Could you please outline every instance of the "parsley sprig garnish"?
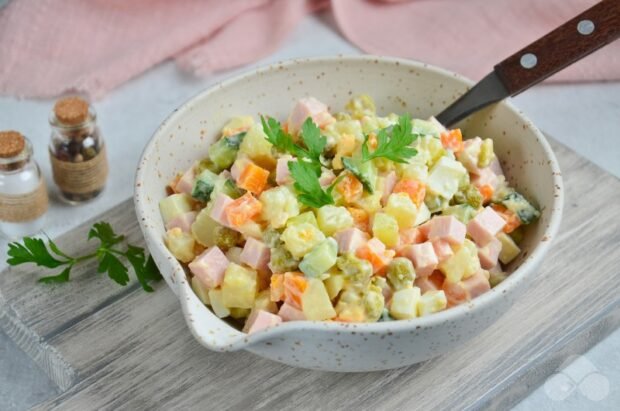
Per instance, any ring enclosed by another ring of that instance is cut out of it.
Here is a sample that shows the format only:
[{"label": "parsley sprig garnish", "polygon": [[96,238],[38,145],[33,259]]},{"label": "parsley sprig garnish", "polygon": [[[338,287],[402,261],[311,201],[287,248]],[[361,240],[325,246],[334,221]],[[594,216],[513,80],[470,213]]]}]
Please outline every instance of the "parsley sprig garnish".
[{"label": "parsley sprig garnish", "polygon": [[7,264],[14,266],[29,263],[33,263],[41,267],[52,269],[63,267],[65,268],[57,275],[42,277],[38,281],[42,283],[61,283],[69,281],[71,269],[77,264],[89,260],[95,259],[99,262],[97,272],[106,273],[114,281],[123,286],[129,283],[129,270],[121,259],[125,259],[131,265],[138,280],[144,290],[148,292],[154,291],[148,282],[161,280],[161,276],[151,256],[146,256],[143,248],[127,243],[124,250],[116,246],[125,241],[125,237],[114,232],[110,224],[105,222],[100,222],[93,225],[88,234],[88,240],[95,238],[99,240],[99,247],[92,253],[77,257],[70,256],[61,250],[51,239],[47,238],[47,244],[40,238],[24,237],[22,243],[12,241],[9,245]]},{"label": "parsley sprig garnish", "polygon": [[407,163],[409,159],[417,154],[417,150],[409,146],[418,138],[417,134],[412,133],[411,117],[407,114],[399,117],[398,123],[391,128],[391,134],[388,134],[388,129],[381,129],[377,134],[377,148],[371,153],[368,147],[368,137],[367,135],[362,146],[362,161],[366,162],[376,158],[383,157],[398,163]]}]

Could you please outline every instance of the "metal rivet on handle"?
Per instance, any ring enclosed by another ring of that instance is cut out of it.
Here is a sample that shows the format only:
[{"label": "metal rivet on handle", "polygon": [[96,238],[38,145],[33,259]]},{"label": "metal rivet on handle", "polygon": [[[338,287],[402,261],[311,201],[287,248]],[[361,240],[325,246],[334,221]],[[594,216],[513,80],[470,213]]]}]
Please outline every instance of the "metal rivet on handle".
[{"label": "metal rivet on handle", "polygon": [[521,57],[520,62],[521,66],[526,69],[530,69],[536,66],[537,62],[537,56],[531,53],[526,53],[528,54],[525,54]]},{"label": "metal rivet on handle", "polygon": [[594,31],[595,27],[594,23],[590,20],[583,20],[578,23],[577,28],[578,32],[583,35],[588,35],[592,33]]}]

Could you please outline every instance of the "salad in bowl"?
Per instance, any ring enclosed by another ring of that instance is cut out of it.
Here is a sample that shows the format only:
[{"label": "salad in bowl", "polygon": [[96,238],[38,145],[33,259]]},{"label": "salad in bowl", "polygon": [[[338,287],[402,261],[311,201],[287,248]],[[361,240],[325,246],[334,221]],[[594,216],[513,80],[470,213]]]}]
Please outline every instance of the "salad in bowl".
[{"label": "salad in bowl", "polygon": [[189,282],[197,297],[217,315],[251,334],[285,322],[306,320],[357,323],[396,321],[425,316],[468,302],[491,289],[508,277],[505,267],[519,255],[524,226],[535,223],[541,213],[528,199],[508,184],[491,139],[473,135],[464,138],[460,129],[446,129],[433,118],[427,120],[412,118],[407,114],[378,115],[373,99],[365,94],[351,99],[341,112],[331,112],[326,104],[312,97],[299,98],[287,119],[276,119],[268,115],[232,117],[204,156],[169,182],[167,196],[158,202],[165,229],[164,241],[171,254],[186,267]]}]

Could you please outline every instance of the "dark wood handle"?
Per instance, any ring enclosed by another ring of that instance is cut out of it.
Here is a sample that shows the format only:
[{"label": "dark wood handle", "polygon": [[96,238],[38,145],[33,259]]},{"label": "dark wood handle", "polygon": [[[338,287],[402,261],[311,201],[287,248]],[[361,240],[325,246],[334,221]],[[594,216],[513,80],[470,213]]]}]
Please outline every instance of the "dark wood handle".
[{"label": "dark wood handle", "polygon": [[569,21],[495,66],[495,71],[502,81],[510,95],[515,95],[550,76],[555,73],[607,44],[612,42],[620,37],[620,0],[604,0]]}]

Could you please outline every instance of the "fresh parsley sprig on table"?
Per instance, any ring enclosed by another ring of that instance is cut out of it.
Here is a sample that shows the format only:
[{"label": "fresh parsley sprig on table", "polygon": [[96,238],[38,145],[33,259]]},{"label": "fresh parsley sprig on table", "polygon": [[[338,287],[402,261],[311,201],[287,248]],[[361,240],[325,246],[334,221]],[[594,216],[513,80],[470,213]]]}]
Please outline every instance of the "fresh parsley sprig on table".
[{"label": "fresh parsley sprig on table", "polygon": [[368,147],[368,137],[367,135],[362,146],[362,161],[366,162],[376,158],[383,157],[398,163],[407,163],[409,159],[417,154],[417,150],[409,146],[418,138],[417,134],[412,133],[411,117],[407,114],[399,117],[398,124],[394,125],[391,130],[391,135],[389,135],[387,129],[381,129],[377,134],[377,148],[371,153]]},{"label": "fresh parsley sprig on table", "polygon": [[38,281],[42,283],[61,283],[69,281],[71,269],[77,264],[84,261],[95,259],[99,262],[97,270],[100,273],[106,273],[113,280],[124,287],[129,281],[129,270],[120,258],[127,260],[133,269],[136,276],[143,289],[148,292],[152,292],[153,288],[148,283],[152,281],[157,281],[162,278],[151,256],[146,255],[143,248],[127,243],[125,251],[115,246],[125,241],[125,237],[114,232],[110,224],[106,222],[97,222],[90,230],[88,234],[88,240],[96,238],[100,243],[98,248],[92,253],[77,257],[70,256],[63,252],[51,239],[47,238],[47,245],[41,238],[24,237],[23,243],[13,242],[9,244],[7,264],[14,266],[29,263],[33,263],[38,266],[52,269],[63,267],[65,268],[57,275],[42,277]]}]

